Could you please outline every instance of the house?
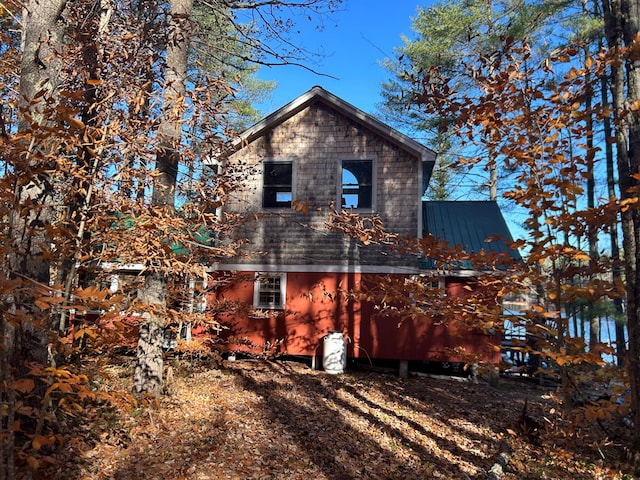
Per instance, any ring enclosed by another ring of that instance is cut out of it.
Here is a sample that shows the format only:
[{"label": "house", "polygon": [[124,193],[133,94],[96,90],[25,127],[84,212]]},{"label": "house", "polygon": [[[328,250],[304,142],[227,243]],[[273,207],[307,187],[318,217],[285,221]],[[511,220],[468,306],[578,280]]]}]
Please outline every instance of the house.
[{"label": "house", "polygon": [[[241,214],[246,220],[232,234],[247,241],[243,255],[212,267],[214,276],[233,275],[232,279],[220,284],[213,295],[217,300],[246,304],[252,308],[219,318],[228,328],[226,334],[234,349],[257,352],[275,350],[290,355],[311,357],[317,355],[329,333],[339,331],[345,340],[348,358],[412,362],[455,360],[446,352],[455,345],[490,362],[499,361],[500,355],[490,347],[500,339],[476,332],[454,335],[445,327],[425,319],[399,323],[376,315],[375,306],[348,293],[377,278],[405,278],[429,272],[430,266],[416,254],[395,251],[386,245],[370,244],[327,228],[327,211],[342,208],[366,218],[377,215],[387,230],[403,237],[419,238],[430,230],[455,243],[473,243],[473,249],[490,233],[510,236],[495,202],[482,202],[477,205],[422,201],[436,160],[434,152],[320,87],[315,87],[246,130],[221,162],[222,168],[245,175],[244,187],[234,192],[223,207],[223,214]],[[445,276],[434,271],[435,285],[451,295],[460,295],[472,271],[451,272]],[[469,228],[456,227],[452,219]]]}]

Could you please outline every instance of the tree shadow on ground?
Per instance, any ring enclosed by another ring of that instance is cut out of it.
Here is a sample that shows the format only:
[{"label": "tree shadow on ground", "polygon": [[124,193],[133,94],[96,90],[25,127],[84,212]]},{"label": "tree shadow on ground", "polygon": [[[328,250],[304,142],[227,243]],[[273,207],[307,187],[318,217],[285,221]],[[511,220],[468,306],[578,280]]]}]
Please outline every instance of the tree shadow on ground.
[{"label": "tree shadow on ground", "polygon": [[[485,385],[462,384],[439,379],[417,378],[402,379],[396,376],[367,372],[348,372],[342,375],[329,375],[292,362],[243,360],[229,363],[221,370],[205,368],[195,372],[192,367],[177,375],[174,394],[159,399],[158,404],[139,405],[128,411],[114,411],[112,417],[103,416],[103,424],[87,423],[86,427],[95,429],[93,444],[70,446],[66,469],[46,478],[71,480],[188,479],[209,480],[240,479],[316,480],[397,479],[409,480],[430,478],[484,479],[499,449],[500,435],[522,408],[519,400],[524,394],[531,402],[545,391],[518,391],[506,387],[497,390]],[[531,447],[519,444],[527,459],[536,458]],[[130,388],[128,376],[119,385]]]},{"label": "tree shadow on ground", "polygon": [[[491,459],[476,452],[466,451],[445,436],[445,432],[439,433],[376,403],[338,377],[325,375],[299,375],[294,372],[285,372],[291,382],[283,381],[285,377],[282,367],[275,364],[266,364],[271,375],[258,375],[248,370],[236,370],[243,388],[256,393],[264,398],[264,408],[278,427],[290,433],[287,439],[297,443],[327,478],[355,479],[360,478],[386,478],[419,479],[430,478],[435,471],[446,472],[452,478],[468,478],[468,474],[452,461],[453,457],[464,458],[467,463],[488,468]],[[384,420],[395,416],[395,422]]]},{"label": "tree shadow on ground", "polygon": [[[445,450],[455,456],[462,458],[472,459],[475,465],[482,465],[487,463],[486,458],[465,450],[463,446],[457,444],[447,437],[445,433],[434,428],[435,422],[440,421],[450,429],[461,431],[462,429],[456,426],[456,422],[460,422],[459,411],[451,410],[446,416],[439,414],[439,409],[433,403],[413,398],[408,391],[401,394],[392,389],[385,392],[390,404],[400,406],[394,410],[387,408],[382,404],[373,402],[352,385],[345,385],[344,389],[361,404],[365,405],[369,411],[375,411],[390,417],[395,417],[403,427],[407,428],[421,436],[432,439],[440,450]],[[484,431],[479,432],[465,429],[464,434],[474,442],[492,442],[495,438]],[[425,423],[421,423],[407,416],[407,405],[412,409],[418,409],[422,416],[428,416],[430,428],[426,428]],[[471,400],[457,400],[465,409],[464,414],[469,409],[477,408],[478,404],[472,405]],[[456,383],[452,383],[451,387],[456,387]]]}]

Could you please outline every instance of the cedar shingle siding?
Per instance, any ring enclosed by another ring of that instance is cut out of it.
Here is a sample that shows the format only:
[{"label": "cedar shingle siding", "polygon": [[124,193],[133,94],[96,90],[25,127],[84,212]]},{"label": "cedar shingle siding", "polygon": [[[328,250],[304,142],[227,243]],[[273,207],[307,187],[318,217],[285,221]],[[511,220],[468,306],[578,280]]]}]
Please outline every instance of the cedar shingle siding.
[{"label": "cedar shingle siding", "polygon": [[[246,183],[243,191],[236,192],[225,206],[225,211],[244,214],[250,220],[237,232],[238,238],[245,238],[250,241],[245,250],[254,253],[248,258],[239,258],[233,261],[239,264],[317,265],[410,265],[416,263],[416,259],[403,257],[376,246],[364,247],[359,241],[351,240],[342,234],[329,232],[326,226],[329,205],[339,202],[340,168],[341,160],[368,159],[375,161],[374,198],[375,211],[390,232],[416,237],[417,232],[421,159],[363,125],[350,119],[328,104],[318,101],[270,129],[228,157],[227,168],[243,164],[246,171]],[[308,201],[310,205],[319,207],[321,212],[311,209],[306,215],[291,208],[262,209],[262,161],[293,161],[293,200]]]}]

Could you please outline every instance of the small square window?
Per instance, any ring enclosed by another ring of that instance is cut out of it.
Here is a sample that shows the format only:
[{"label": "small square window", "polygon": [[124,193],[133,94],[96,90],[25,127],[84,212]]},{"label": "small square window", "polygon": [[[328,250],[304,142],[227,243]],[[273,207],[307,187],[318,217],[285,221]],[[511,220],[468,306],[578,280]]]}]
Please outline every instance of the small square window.
[{"label": "small square window", "polygon": [[292,162],[264,162],[263,189],[263,208],[286,208],[291,207],[293,198],[293,167]]},{"label": "small square window", "polygon": [[369,209],[373,208],[373,160],[345,160],[342,162],[341,181],[341,202],[342,208]]},{"label": "small square window", "polygon": [[405,279],[406,290],[410,300],[414,305],[427,310],[431,310],[433,300],[446,297],[445,282],[443,277],[419,275],[414,275],[409,278]]},{"label": "small square window", "polygon": [[257,273],[254,282],[254,308],[263,309],[284,309],[285,305],[286,291],[286,274],[282,273]]},{"label": "small square window", "polygon": [[441,280],[442,279],[436,278],[427,278],[429,279],[424,279],[422,282],[424,286],[425,290],[441,290],[443,287]]}]

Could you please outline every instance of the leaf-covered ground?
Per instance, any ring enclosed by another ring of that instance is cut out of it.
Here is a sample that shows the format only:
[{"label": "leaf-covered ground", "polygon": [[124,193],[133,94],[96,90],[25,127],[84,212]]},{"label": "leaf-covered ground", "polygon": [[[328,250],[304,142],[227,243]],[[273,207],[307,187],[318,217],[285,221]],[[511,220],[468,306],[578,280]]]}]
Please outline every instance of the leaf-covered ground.
[{"label": "leaf-covered ground", "polygon": [[[169,393],[154,403],[128,409],[99,406],[67,427],[64,446],[51,453],[52,466],[41,471],[43,478],[78,479],[209,479],[316,479],[484,479],[506,441],[513,449],[504,479],[571,479],[628,478],[615,470],[619,448],[609,444],[594,448],[578,436],[568,437],[549,423],[560,424],[549,388],[523,382],[502,379],[498,387],[422,376],[402,379],[394,375],[359,371],[332,376],[293,362],[245,360],[227,363],[220,369],[186,369],[175,363]],[[130,387],[132,370],[130,365],[103,365],[99,388],[124,392]],[[529,435],[517,425],[527,398],[529,415],[540,427],[539,435]]]}]

